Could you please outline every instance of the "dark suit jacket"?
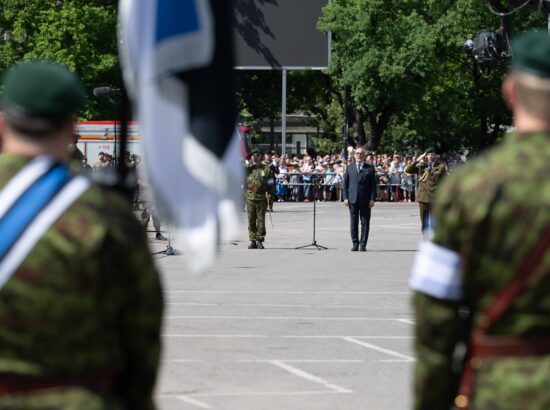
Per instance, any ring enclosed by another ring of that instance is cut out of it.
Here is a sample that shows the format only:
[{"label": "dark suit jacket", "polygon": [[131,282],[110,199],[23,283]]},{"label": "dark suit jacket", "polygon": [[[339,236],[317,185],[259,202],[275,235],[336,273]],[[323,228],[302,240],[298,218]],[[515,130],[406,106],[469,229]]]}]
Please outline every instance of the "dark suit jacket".
[{"label": "dark suit jacket", "polygon": [[343,190],[343,198],[348,199],[351,204],[356,204],[360,206],[367,205],[371,201],[375,201],[376,191],[376,187],[375,170],[373,166],[364,163],[358,174],[356,163],[353,163],[348,165],[344,175]]}]

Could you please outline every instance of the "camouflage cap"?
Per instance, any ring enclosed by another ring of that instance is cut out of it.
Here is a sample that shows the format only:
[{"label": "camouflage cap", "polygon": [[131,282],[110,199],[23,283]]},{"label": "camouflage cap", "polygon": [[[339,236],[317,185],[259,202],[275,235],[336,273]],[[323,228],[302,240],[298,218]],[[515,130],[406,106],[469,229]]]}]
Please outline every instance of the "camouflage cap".
[{"label": "camouflage cap", "polygon": [[544,78],[550,78],[550,37],[546,32],[538,31],[531,31],[519,35],[512,43],[513,58],[512,61],[512,70],[527,73]]},{"label": "camouflage cap", "polygon": [[24,116],[40,120],[57,121],[67,118],[83,107],[85,100],[83,88],[78,77],[59,64],[47,62],[25,62],[17,65],[9,71],[4,80],[4,90],[1,100],[3,109],[16,115]]}]

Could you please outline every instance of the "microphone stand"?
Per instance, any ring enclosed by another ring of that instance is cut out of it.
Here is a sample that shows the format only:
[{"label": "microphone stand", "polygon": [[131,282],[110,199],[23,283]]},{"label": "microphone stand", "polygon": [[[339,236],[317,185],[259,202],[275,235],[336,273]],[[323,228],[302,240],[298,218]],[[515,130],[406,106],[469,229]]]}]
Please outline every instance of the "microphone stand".
[{"label": "microphone stand", "polygon": [[[306,249],[310,247],[314,247],[318,250],[327,250],[328,248],[321,245],[317,243],[316,238],[316,200],[314,196],[313,201],[313,238],[312,242],[306,245],[295,247],[295,249]],[[315,185],[315,183],[311,183],[309,184],[303,184],[313,186]]]}]

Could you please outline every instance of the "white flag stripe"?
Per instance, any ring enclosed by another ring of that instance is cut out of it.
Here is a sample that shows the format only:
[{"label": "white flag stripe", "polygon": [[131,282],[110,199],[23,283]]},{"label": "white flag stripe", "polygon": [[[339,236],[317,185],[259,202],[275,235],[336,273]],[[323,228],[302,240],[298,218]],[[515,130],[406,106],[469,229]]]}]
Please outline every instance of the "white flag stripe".
[{"label": "white flag stripe", "polygon": [[79,176],[72,179],[43,210],[37,216],[10,250],[0,263],[0,289],[5,284],[20,265],[34,246],[47,230],[76,199],[90,186],[90,181],[85,177]]},{"label": "white flag stripe", "polygon": [[39,156],[33,160],[17,174],[11,180],[0,193],[0,218],[4,216],[6,212],[10,209],[16,200],[36,181],[49,170],[53,163],[51,158],[44,156]]},{"label": "white flag stripe", "polygon": [[[181,27],[181,34],[177,34],[179,27],[174,28],[156,44],[157,29],[156,25],[159,0],[140,2],[132,0],[122,0],[120,12],[121,58],[126,83],[135,90],[133,94],[138,110],[143,146],[145,171],[157,208],[167,223],[174,225],[176,247],[182,247],[195,271],[203,269],[213,261],[218,247],[222,242],[233,239],[238,232],[238,222],[241,218],[240,191],[243,170],[240,158],[239,136],[236,132],[221,159],[191,135],[188,92],[186,84],[176,75],[189,69],[208,65],[215,49],[213,22],[209,0],[193,0],[200,21],[195,28]],[[161,12],[166,13],[165,3]]]}]

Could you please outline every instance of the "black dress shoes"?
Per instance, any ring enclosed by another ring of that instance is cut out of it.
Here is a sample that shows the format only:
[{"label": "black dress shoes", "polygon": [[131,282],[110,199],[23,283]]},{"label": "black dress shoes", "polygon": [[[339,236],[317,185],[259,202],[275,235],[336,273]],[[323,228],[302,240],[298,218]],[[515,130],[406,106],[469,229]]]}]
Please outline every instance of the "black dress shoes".
[{"label": "black dress shoes", "polygon": [[352,251],[357,251],[359,250],[358,245],[354,244],[351,250]]},{"label": "black dress shoes", "polygon": [[360,248],[361,253],[362,252],[366,252],[366,245],[362,245]]},{"label": "black dress shoes", "polygon": [[248,249],[257,249],[256,241],[251,241],[248,247]]}]

